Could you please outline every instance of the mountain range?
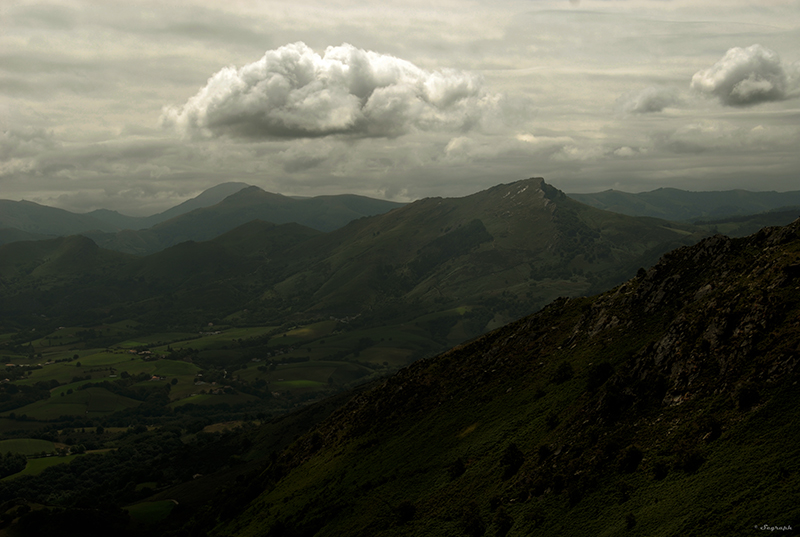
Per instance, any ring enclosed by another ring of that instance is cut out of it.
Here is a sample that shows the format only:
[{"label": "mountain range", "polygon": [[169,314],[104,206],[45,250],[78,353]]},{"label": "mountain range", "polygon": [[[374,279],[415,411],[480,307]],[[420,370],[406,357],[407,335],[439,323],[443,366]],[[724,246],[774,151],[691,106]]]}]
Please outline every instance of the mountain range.
[{"label": "mountain range", "polygon": [[424,536],[437,535],[746,535],[768,530],[792,535],[800,520],[800,433],[797,408],[800,336],[800,220],[784,228],[769,228],[742,240],[716,236],[666,254],[659,263],[609,292],[590,298],[558,299],[539,312],[429,360],[418,361],[392,377],[362,391],[243,482],[219,492],[203,523],[217,526],[208,535]]},{"label": "mountain range", "polygon": [[[280,224],[252,221],[204,243],[189,241],[146,256],[133,256],[102,248],[87,237],[74,236],[40,241],[11,243],[0,247],[0,318],[17,322],[29,315],[75,319],[77,303],[81,322],[100,322],[112,315],[152,320],[157,316],[177,322],[192,311],[191,317],[234,318],[250,324],[316,318],[360,316],[362,323],[391,324],[427,313],[446,312],[441,330],[446,334],[455,328],[453,343],[541,308],[556,297],[588,294],[616,284],[676,246],[693,243],[708,232],[695,226],[601,211],[577,202],[538,178],[495,187],[463,198],[427,198],[379,215],[358,219],[327,234],[298,224]],[[193,211],[158,226],[196,220],[198,230],[204,225],[204,210],[249,220],[248,206],[262,207],[264,197],[288,204],[319,202],[314,198],[296,201],[250,187],[211,208]],[[470,331],[455,327],[467,311],[479,320]],[[341,205],[361,199],[340,197]]]},{"label": "mountain range", "polygon": [[[211,239],[253,219],[258,219],[277,224],[294,222],[322,231],[332,231],[357,218],[385,213],[404,204],[351,195],[321,196],[310,198],[294,198],[271,193],[244,183],[231,182],[218,185],[166,211],[146,217],[133,217],[104,209],[78,214],[26,201],[0,200],[0,244],[25,240],[35,240],[83,233],[105,248],[140,255],[153,253],[187,240],[201,241]],[[661,187],[655,191],[634,194],[612,190],[591,194],[568,194],[571,198],[593,207],[631,216],[648,216],[673,221],[693,222],[713,232],[720,232],[732,236],[748,235],[767,225],[786,225],[800,213],[800,192],[752,192],[741,190],[713,192],[693,192]]]},{"label": "mountain range", "polygon": [[649,192],[631,193],[614,190],[608,190],[596,193],[568,194],[574,199],[597,208],[633,216],[649,216],[673,221],[724,220],[733,217],[778,211],[785,211],[791,209],[796,215],[800,206],[800,191],[780,192],[755,192],[740,190],[692,192],[673,188],[660,188]]},{"label": "mountain range", "polygon": [[[8,364],[0,390],[2,435],[21,445],[47,439],[61,446],[91,445],[94,452],[29,476],[2,467],[0,525],[11,534],[198,536],[359,536],[698,535],[793,534],[800,521],[800,416],[797,408],[800,339],[800,220],[741,238],[711,235],[715,227],[752,225],[757,220],[728,218],[700,225],[608,212],[576,201],[537,177],[457,198],[430,198],[357,219],[330,231],[249,218],[265,204],[292,205],[280,196],[249,187],[173,219],[210,236],[234,223],[237,211],[249,220],[205,241],[189,240],[141,255],[107,249],[83,234],[0,245],[0,342]],[[331,388],[344,377],[348,383],[332,399],[294,398],[286,386]],[[418,353],[397,349],[393,340],[414,340]],[[405,367],[387,378],[389,359]],[[312,370],[319,380],[289,374]]]},{"label": "mountain range", "polygon": [[266,192],[259,188],[240,183],[224,183],[206,191],[200,195],[166,211],[149,217],[129,217],[113,211],[100,210],[82,215],[29,202],[0,201],[0,244],[21,240],[37,240],[51,236],[79,234],[89,237],[105,248],[132,254],[146,255],[189,240],[198,241],[209,240],[252,220],[259,219],[278,224],[295,222],[322,231],[332,231],[355,219],[383,213],[404,204],[352,195],[321,196],[309,198],[295,198]]}]

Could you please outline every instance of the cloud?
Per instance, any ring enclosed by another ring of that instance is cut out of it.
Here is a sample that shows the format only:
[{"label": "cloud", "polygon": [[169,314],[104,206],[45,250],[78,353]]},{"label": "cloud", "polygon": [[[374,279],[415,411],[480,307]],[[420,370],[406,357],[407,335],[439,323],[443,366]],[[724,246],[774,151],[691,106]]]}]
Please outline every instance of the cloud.
[{"label": "cloud", "polygon": [[661,86],[651,86],[635,93],[629,93],[619,98],[617,102],[622,112],[626,114],[641,114],[661,112],[666,108],[679,103],[678,91],[674,88]]},{"label": "cloud", "polygon": [[786,100],[790,95],[791,81],[776,52],[760,45],[756,44],[744,49],[737,47],[729,49],[722,59],[709,68],[695,73],[692,78],[691,88],[704,94],[717,97],[726,106],[747,106],[759,103]]},{"label": "cloud", "polygon": [[250,139],[279,138],[306,138],[342,134],[358,137],[395,137],[412,130],[468,130],[480,122],[484,112],[497,106],[497,98],[483,92],[481,79],[473,74],[453,70],[427,71],[396,57],[363,50],[348,44],[327,48],[322,57],[303,43],[299,42],[268,51],[260,60],[240,68],[226,67],[212,76],[201,90],[180,107],[165,107],[161,119],[162,125],[175,127],[184,134],[194,137],[225,136]]}]

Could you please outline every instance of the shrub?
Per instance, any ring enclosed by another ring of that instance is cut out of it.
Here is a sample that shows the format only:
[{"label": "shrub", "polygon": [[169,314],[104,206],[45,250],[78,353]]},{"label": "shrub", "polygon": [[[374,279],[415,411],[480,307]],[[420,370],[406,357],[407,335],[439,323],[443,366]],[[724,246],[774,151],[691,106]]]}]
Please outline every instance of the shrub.
[{"label": "shrub", "polygon": [[619,471],[622,473],[631,473],[635,472],[643,458],[643,453],[638,447],[631,445],[624,450],[619,461]]},{"label": "shrub", "polygon": [[568,381],[572,379],[574,375],[574,371],[571,365],[567,362],[562,362],[558,367],[552,377],[551,382],[555,384],[561,384]]},{"label": "shrub", "polygon": [[524,456],[515,443],[512,442],[505,450],[501,459],[501,464],[503,467],[503,479],[507,479],[516,474],[524,462]]},{"label": "shrub", "polygon": [[447,470],[450,480],[454,480],[464,474],[466,469],[463,460],[459,457],[452,463],[448,466]]}]

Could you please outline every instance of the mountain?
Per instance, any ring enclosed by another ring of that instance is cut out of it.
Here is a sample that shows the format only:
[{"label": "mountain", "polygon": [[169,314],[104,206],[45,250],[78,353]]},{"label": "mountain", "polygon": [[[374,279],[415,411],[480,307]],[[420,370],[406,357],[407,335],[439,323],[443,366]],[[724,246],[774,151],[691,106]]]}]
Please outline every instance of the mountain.
[{"label": "mountain", "polygon": [[699,219],[720,219],[726,217],[762,213],[790,206],[800,206],[800,191],[782,192],[753,192],[741,190],[694,192],[671,188],[660,188],[649,192],[629,193],[613,190],[589,194],[568,194],[571,198],[594,207],[632,216],[648,216],[675,221],[687,221]]},{"label": "mountain", "polygon": [[100,220],[87,215],[82,215],[28,201],[22,201],[0,200],[0,229],[8,228],[39,235],[48,235],[53,236],[75,234],[90,230],[109,231],[116,231],[116,227]]},{"label": "mountain", "polygon": [[397,300],[444,309],[468,305],[491,304],[495,311],[507,310],[507,314],[498,316],[497,322],[505,322],[546,304],[557,296],[586,294],[618,283],[671,248],[697,241],[704,231],[697,228],[654,219],[627,217],[577,203],[539,177],[497,186],[463,198],[428,198],[376,217],[355,221],[344,227],[294,248],[306,250],[304,266],[274,287],[282,294],[311,293],[318,308],[350,315],[378,311]]},{"label": "mountain", "polygon": [[343,226],[352,220],[385,212],[400,207],[404,204],[353,195],[336,195],[307,198],[294,198],[266,192],[259,188],[235,181],[218,185],[164,212],[146,217],[131,217],[115,211],[100,209],[82,215],[25,201],[19,202],[0,199],[0,244],[22,240],[36,240],[50,236],[85,234],[104,248],[141,255],[153,253],[187,240],[206,241],[255,219],[280,224],[294,222],[322,231],[330,231]]},{"label": "mountain", "polygon": [[4,228],[0,230],[0,245],[1,245],[13,242],[42,240],[43,239],[51,238],[51,236],[19,230],[14,228]]},{"label": "mountain", "polygon": [[214,205],[229,195],[249,186],[243,183],[224,183],[205,191],[198,196],[164,212],[147,217],[130,217],[117,212],[104,209],[97,210],[84,214],[77,214],[61,209],[50,207],[27,201],[0,200],[0,244],[22,240],[37,240],[50,236],[64,236],[91,232],[95,234],[112,233],[124,230],[148,228],[158,223],[198,208]]},{"label": "mountain", "polygon": [[250,186],[246,183],[234,182],[228,182],[217,185],[206,190],[197,196],[167,210],[147,217],[131,217],[118,212],[105,209],[99,209],[85,214],[114,226],[120,230],[137,230],[146,229],[162,222],[189,212],[193,210],[210,206],[217,204],[228,196]]},{"label": "mountain", "polygon": [[146,230],[134,231],[126,230],[114,234],[92,233],[86,234],[105,248],[142,255],[152,253],[188,240],[199,241],[209,240],[252,220],[261,220],[279,224],[294,222],[322,231],[332,231],[355,219],[383,213],[402,206],[398,203],[351,195],[323,196],[297,199],[264,191],[257,187],[247,187],[227,197],[213,206],[193,210],[162,222]]},{"label": "mountain", "polygon": [[[264,459],[265,467],[224,488],[186,524],[185,531],[204,529],[214,536],[286,535],[347,536],[530,535],[743,535],[766,530],[790,535],[800,522],[800,430],[798,350],[800,343],[800,220],[785,228],[769,228],[742,240],[716,236],[666,254],[657,265],[598,297],[558,299],[543,310],[431,359],[419,361],[359,394],[287,448]],[[184,501],[177,487],[158,496]]]},{"label": "mountain", "polygon": [[[611,287],[676,246],[694,243],[705,233],[702,229],[655,219],[630,217],[595,209],[572,200],[539,178],[502,185],[462,198],[428,198],[380,215],[358,219],[328,234],[295,224],[248,223],[208,242],[187,241],[140,258],[108,255],[97,259],[92,278],[75,276],[81,271],[43,272],[59,242],[13,244],[0,247],[0,255],[11,263],[3,274],[0,308],[0,319],[19,321],[26,316],[42,314],[42,304],[48,304],[47,316],[73,321],[74,309],[70,299],[85,289],[80,318],[104,323],[111,315],[154,323],[193,324],[204,318],[230,318],[251,325],[278,325],[330,318],[350,318],[349,328],[396,326],[395,330],[422,332],[434,348],[442,349],[539,309],[558,296],[580,296]],[[216,206],[179,217],[193,221],[186,229],[200,230],[216,226],[213,214],[232,219],[250,214],[247,208],[282,204],[291,207],[302,201],[247,188]]]}]

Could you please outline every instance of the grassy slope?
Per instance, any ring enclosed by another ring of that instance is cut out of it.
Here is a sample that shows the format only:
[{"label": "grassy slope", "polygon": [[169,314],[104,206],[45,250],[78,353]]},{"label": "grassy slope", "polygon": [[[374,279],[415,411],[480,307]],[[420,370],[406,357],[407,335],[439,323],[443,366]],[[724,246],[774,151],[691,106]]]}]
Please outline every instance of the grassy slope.
[{"label": "grassy slope", "polygon": [[[798,525],[800,512],[796,499],[800,484],[800,411],[794,403],[800,394],[792,356],[800,340],[797,269],[800,264],[800,234],[797,226],[735,243],[712,238],[694,249],[675,252],[644,276],[598,298],[557,302],[543,312],[434,359],[417,362],[376,389],[353,399],[315,432],[302,438],[263,475],[263,492],[240,517],[216,529],[215,535],[448,535],[489,533],[515,535],[751,535],[756,524]],[[587,389],[601,361],[612,365],[614,374],[598,387]],[[511,471],[506,455],[513,442],[523,461]],[[460,459],[463,471],[452,471]]]}]

